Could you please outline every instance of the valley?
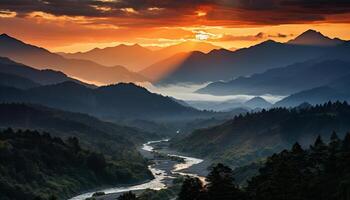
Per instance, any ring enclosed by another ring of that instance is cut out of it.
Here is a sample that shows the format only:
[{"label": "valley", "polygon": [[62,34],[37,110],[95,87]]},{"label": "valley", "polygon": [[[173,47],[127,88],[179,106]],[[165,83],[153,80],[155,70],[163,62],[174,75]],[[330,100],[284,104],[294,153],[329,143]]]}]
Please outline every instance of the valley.
[{"label": "valley", "polygon": [[291,1],[287,0],[267,1],[218,1],[161,1],[99,0],[74,1],[34,0],[0,1],[0,200],[305,200],[350,200],[350,32],[350,4],[345,1]]}]

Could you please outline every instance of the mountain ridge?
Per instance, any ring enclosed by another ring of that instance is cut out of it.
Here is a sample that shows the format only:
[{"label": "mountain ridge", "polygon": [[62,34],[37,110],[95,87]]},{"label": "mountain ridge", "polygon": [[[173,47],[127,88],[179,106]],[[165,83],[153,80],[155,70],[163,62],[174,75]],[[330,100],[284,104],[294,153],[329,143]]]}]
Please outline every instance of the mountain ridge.
[{"label": "mountain ridge", "polygon": [[[38,69],[52,69],[62,71],[68,75],[92,82],[110,83],[134,81],[139,81],[140,82],[148,80],[137,73],[131,72],[122,66],[118,66],[108,67],[100,65],[94,62],[90,61],[75,59],[67,59],[57,54],[52,53],[44,48],[28,44],[5,34],[0,37],[0,56],[7,57],[15,61],[34,67]],[[97,73],[100,76],[96,76]]]}]

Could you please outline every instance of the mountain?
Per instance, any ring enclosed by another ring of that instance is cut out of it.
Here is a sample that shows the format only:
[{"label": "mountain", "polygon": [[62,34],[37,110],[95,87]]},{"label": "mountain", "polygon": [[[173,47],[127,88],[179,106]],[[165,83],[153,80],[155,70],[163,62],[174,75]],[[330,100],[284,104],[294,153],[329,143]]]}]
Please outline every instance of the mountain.
[{"label": "mountain", "polygon": [[154,83],[161,84],[172,84],[181,82],[196,83],[203,83],[212,81],[229,80],[242,76],[248,76],[257,73],[261,73],[269,69],[286,66],[299,62],[304,62],[311,59],[318,58],[336,47],[322,46],[292,45],[269,40],[251,47],[232,51],[223,49],[217,50],[213,50],[207,54],[199,52],[193,52],[191,53],[183,59],[176,58],[177,55],[162,61],[145,69],[140,73],[146,76],[157,72],[159,68],[168,73],[163,74],[155,79],[150,77]]},{"label": "mountain", "polygon": [[325,85],[307,90],[304,90],[293,94],[285,98],[278,102],[273,106],[277,107],[290,107],[298,105],[304,102],[309,103],[313,105],[320,104],[330,101],[350,101],[350,72],[346,75],[342,76],[342,77],[332,81]]},{"label": "mountain", "polygon": [[289,148],[293,143],[298,142],[307,147],[319,135],[326,136],[333,131],[343,134],[350,129],[350,106],[346,103],[341,103],[337,102],[309,108],[305,109],[296,109],[276,108],[268,110],[239,116],[220,125],[209,128],[196,130],[190,135],[180,140],[174,140],[172,147],[185,152],[208,159],[214,162],[224,162],[232,166],[241,166],[273,154],[287,147]]},{"label": "mountain", "polygon": [[252,109],[262,108],[263,109],[269,108],[273,105],[272,104],[264,99],[265,98],[259,97],[255,97],[251,99],[245,102],[244,101],[244,105]]},{"label": "mountain", "polygon": [[300,35],[294,39],[291,40],[287,42],[288,44],[299,45],[321,46],[336,46],[346,41],[341,40],[338,38],[336,38],[332,39],[328,37],[317,31],[313,30],[310,29]]},{"label": "mountain", "polygon": [[17,62],[34,67],[38,69],[51,69],[61,71],[70,76],[78,78],[86,81],[106,84],[117,83],[115,82],[145,81],[146,79],[142,76],[136,73],[128,71],[127,69],[121,66],[106,67],[91,61],[75,59],[67,59],[60,55],[52,53],[45,49],[28,44],[4,34],[0,35],[0,56],[9,58]]},{"label": "mountain", "polygon": [[191,56],[193,54],[198,53],[200,52],[189,52],[187,53],[179,53],[174,55],[170,57],[155,63],[139,72],[139,73],[148,78],[153,82],[156,82],[176,71],[178,67],[179,66]]},{"label": "mountain", "polygon": [[73,59],[81,59],[93,61],[99,64],[107,66],[113,66],[117,65],[126,66],[129,70],[134,71],[138,71],[146,65],[147,66],[153,63],[156,58],[154,52],[146,48],[136,44],[134,45],[122,45],[124,44],[113,47],[109,47],[101,49],[100,48],[96,48],[92,50],[86,52],[70,53],[63,53],[59,54],[66,58]]},{"label": "mountain", "polygon": [[[258,95],[270,94],[275,95],[287,95],[304,90],[322,86],[349,73],[350,74],[350,61],[334,60],[315,60],[293,64],[286,67],[271,69],[259,74],[254,74],[248,77],[240,77],[231,81],[225,82],[214,82],[205,87],[198,90],[197,92],[201,93],[217,95],[235,95],[239,94]],[[348,51],[350,51],[349,47]]]},{"label": "mountain", "polygon": [[179,119],[183,120],[189,118],[211,115],[212,113],[199,111],[189,107],[186,107],[172,100],[171,98],[152,93],[141,87],[131,84],[124,84],[124,83],[96,88],[89,88],[73,82],[64,82],[59,84],[43,86],[25,90],[6,87],[0,87],[0,102],[23,102],[39,104],[70,111],[86,113],[91,114],[106,119],[126,119],[130,118],[149,119],[158,119],[162,120],[171,119]]},{"label": "mountain", "polygon": [[[88,87],[96,87],[93,85],[87,84],[78,80],[69,77],[63,73],[58,71],[50,70],[40,70],[18,63],[15,62],[7,58],[0,57],[0,73],[19,77],[23,79],[27,79],[27,81],[25,81],[29,84],[27,85],[20,84],[23,86],[18,87],[24,89],[41,85],[45,85],[61,83],[61,82],[70,81],[75,82]],[[13,77],[12,81],[16,80]],[[35,83],[29,83],[29,81]],[[12,85],[12,86],[16,87],[17,86]],[[5,84],[0,84],[0,85],[4,85]]]},{"label": "mountain", "polygon": [[0,131],[0,157],[1,161],[0,174],[1,175],[0,184],[1,189],[0,194],[2,199],[22,200],[47,199],[69,199],[72,195],[104,185],[113,186],[120,184],[130,184],[131,182],[142,181],[153,176],[147,170],[146,162],[125,164],[129,160],[116,160],[110,157],[107,157],[98,152],[81,147],[80,142],[77,138],[71,137],[65,141],[57,137],[52,137],[48,132],[41,134],[37,131],[23,130],[14,131],[10,129]]},{"label": "mountain", "polygon": [[146,67],[151,65],[159,61],[167,58],[171,56],[179,53],[195,51],[208,52],[214,49],[219,49],[220,47],[212,45],[213,44],[202,42],[184,42],[179,44],[173,45],[155,50],[151,50],[145,47],[143,47],[137,44],[133,45],[124,45],[124,44],[113,47],[109,47],[102,49],[96,48],[87,52],[70,53],[70,54],[61,53],[61,55],[67,58],[80,59],[88,60],[93,61],[102,65],[109,66],[121,65],[126,67],[132,71],[138,71],[142,70]]},{"label": "mountain", "polygon": [[22,89],[27,89],[40,86],[41,85],[31,80],[18,76],[10,74],[8,74],[0,73],[0,85],[3,86],[12,87]]},{"label": "mountain", "polygon": [[[8,104],[0,103],[0,109],[1,113],[6,113],[6,115],[0,115],[0,127],[3,128],[11,127],[15,129],[29,129],[50,132],[53,136],[57,136],[62,138],[75,137],[79,138],[83,146],[102,152],[109,155],[114,155],[115,158],[122,158],[123,155],[116,153],[127,149],[131,149],[144,142],[147,140],[156,138],[157,135],[137,130],[137,129],[100,120],[94,117],[84,114],[65,111],[33,104]],[[106,146],[110,146],[107,149]]]}]

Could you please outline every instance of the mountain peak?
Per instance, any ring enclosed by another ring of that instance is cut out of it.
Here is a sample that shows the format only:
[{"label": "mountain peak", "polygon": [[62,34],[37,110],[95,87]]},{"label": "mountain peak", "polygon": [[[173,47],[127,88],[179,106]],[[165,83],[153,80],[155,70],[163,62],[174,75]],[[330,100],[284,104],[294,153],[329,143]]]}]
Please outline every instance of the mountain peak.
[{"label": "mountain peak", "polygon": [[318,46],[335,46],[345,41],[343,41],[337,38],[333,39],[330,38],[315,30],[309,29],[298,36],[294,39],[291,40],[287,42],[288,44],[299,45]]}]

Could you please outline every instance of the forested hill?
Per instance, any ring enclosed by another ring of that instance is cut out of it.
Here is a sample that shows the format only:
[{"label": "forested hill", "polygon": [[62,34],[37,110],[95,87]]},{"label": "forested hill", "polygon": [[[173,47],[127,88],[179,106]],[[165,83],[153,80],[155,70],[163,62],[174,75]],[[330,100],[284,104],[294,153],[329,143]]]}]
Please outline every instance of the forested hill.
[{"label": "forested hill", "polygon": [[269,157],[263,167],[260,168],[259,174],[251,179],[246,187],[240,188],[235,183],[233,171],[228,167],[221,164],[215,165],[207,177],[207,184],[203,187],[198,178],[189,178],[184,181],[183,185],[177,200],[229,200],[233,199],[238,200],[346,200],[350,199],[350,132],[345,136],[344,141],[340,139],[334,131],[330,138],[330,142],[327,145],[319,136],[308,150],[304,150],[299,143],[295,143],[290,150],[283,150],[281,153],[275,154]]},{"label": "forested hill", "polygon": [[[124,168],[122,168],[114,160],[107,158],[101,154],[91,151],[85,150],[81,147],[77,138],[68,138],[66,142],[59,138],[53,137],[46,133],[41,134],[36,131],[20,131],[14,132],[11,128],[0,132],[0,190],[1,192],[0,199],[5,200],[27,200],[66,199],[70,196],[79,192],[96,187],[100,187],[104,185],[113,185],[132,182],[137,180],[134,175]],[[151,173],[146,176],[151,177]]]},{"label": "forested hill", "polygon": [[338,102],[334,103],[330,102],[322,105],[311,107],[289,109],[283,108],[275,108],[268,111],[264,110],[260,112],[237,116],[233,119],[221,125],[206,129],[197,130],[187,137],[177,140],[173,140],[173,147],[186,152],[190,152],[198,156],[207,158],[234,166],[240,166],[270,155],[283,149],[288,148],[295,142],[299,142],[303,145],[307,146],[313,142],[317,135],[327,136],[333,130],[343,134],[350,129],[350,107],[346,102],[342,103]]}]

